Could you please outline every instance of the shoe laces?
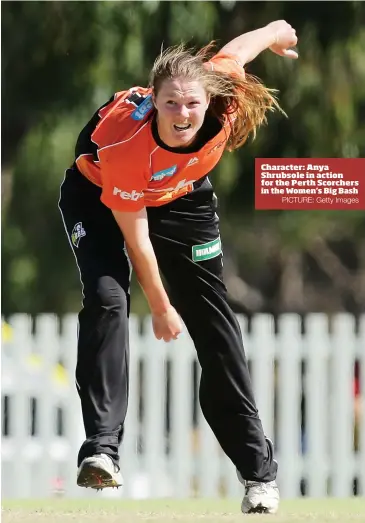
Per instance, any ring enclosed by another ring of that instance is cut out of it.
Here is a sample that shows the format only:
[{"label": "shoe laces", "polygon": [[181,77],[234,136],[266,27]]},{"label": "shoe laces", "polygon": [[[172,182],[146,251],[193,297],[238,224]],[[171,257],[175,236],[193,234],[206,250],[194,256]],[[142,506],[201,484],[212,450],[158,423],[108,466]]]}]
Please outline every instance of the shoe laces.
[{"label": "shoe laces", "polygon": [[253,488],[254,488],[263,493],[267,492],[267,487],[272,486],[274,486],[274,482],[269,482],[267,483],[255,481],[246,481],[246,495],[250,489]]}]

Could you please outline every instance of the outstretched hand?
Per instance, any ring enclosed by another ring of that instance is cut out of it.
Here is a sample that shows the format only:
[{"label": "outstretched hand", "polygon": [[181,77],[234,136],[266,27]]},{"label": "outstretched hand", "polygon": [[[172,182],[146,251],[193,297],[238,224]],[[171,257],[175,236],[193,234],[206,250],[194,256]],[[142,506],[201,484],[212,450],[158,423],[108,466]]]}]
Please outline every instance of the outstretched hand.
[{"label": "outstretched hand", "polygon": [[275,42],[270,48],[271,51],[280,56],[296,59],[298,58],[298,53],[294,50],[289,48],[297,45],[298,40],[295,29],[289,24],[284,20],[280,20],[273,22],[268,25],[273,31]]}]

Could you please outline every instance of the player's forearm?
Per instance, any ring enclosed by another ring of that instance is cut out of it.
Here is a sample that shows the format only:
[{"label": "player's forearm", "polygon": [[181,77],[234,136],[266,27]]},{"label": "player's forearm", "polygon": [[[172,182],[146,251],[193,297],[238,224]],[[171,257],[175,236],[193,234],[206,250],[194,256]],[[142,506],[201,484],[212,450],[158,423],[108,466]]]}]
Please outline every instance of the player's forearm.
[{"label": "player's forearm", "polygon": [[220,51],[220,52],[233,54],[237,56],[244,65],[257,57],[264,50],[274,45],[276,36],[274,28],[270,24],[262,28],[249,32],[243,34],[237,37],[224,46]]},{"label": "player's forearm", "polygon": [[140,210],[135,212],[128,212],[112,211],[115,218],[123,234],[129,257],[138,280],[145,294],[151,310],[152,314],[164,314],[170,306],[169,300],[161,279],[157,261],[149,236],[148,222],[146,208]]},{"label": "player's forearm", "polygon": [[143,245],[136,245],[132,246],[126,243],[128,254],[140,285],[144,292],[150,308],[153,314],[164,314],[170,306],[170,302],[161,279],[155,254],[149,238],[147,238],[143,243]]}]

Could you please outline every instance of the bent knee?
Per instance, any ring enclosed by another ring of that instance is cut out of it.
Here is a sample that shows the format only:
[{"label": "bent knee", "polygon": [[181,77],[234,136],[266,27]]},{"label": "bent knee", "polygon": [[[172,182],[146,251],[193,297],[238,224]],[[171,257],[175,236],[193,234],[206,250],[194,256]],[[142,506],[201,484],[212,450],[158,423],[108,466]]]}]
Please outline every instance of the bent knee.
[{"label": "bent knee", "polygon": [[112,310],[119,311],[123,312],[127,310],[127,306],[128,300],[126,292],[118,282],[113,278],[109,276],[104,276],[99,278],[96,290],[99,302],[102,307],[107,310]]}]

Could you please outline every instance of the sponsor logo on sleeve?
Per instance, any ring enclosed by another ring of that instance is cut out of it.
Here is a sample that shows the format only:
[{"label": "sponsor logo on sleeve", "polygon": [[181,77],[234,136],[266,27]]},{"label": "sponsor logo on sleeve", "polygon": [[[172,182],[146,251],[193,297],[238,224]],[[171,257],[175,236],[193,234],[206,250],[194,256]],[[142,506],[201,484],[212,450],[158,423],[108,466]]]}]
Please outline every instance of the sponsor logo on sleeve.
[{"label": "sponsor logo on sleeve", "polygon": [[139,121],[141,120],[152,110],[153,106],[152,96],[148,95],[142,103],[132,112],[131,116],[134,120]]}]

